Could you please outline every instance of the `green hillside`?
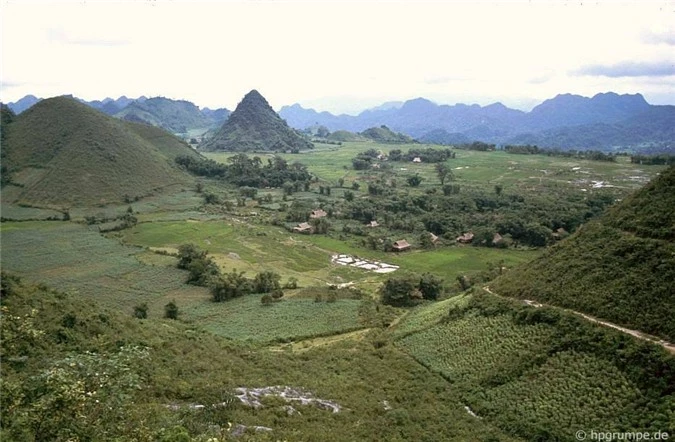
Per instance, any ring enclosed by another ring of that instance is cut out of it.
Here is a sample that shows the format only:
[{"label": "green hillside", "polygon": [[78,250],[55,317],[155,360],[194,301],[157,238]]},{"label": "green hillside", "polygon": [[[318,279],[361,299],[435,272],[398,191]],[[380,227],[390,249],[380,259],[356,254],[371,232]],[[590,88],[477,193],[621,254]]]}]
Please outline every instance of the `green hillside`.
[{"label": "green hillside", "polygon": [[221,128],[215,133],[213,137],[206,140],[200,145],[200,149],[206,151],[235,151],[239,152],[248,151],[296,151],[314,148],[313,144],[287,125],[278,115],[258,91],[252,90],[243,99]]},{"label": "green hillside", "polygon": [[578,441],[577,431],[601,428],[605,431],[673,431],[675,423],[672,418],[675,378],[675,358],[659,346],[645,342],[616,330],[598,325],[557,308],[528,306],[517,300],[504,299],[477,290],[457,301],[444,301],[444,314],[440,317],[437,304],[414,310],[396,326],[403,331],[395,344],[434,372],[440,373],[476,415],[514,435],[522,437],[529,441]]},{"label": "green hillside", "polygon": [[345,130],[338,130],[333,132],[328,135],[327,139],[333,141],[345,142],[352,141],[364,141],[364,137],[361,135]]},{"label": "green hillside", "polygon": [[384,125],[379,127],[374,127],[367,129],[359,134],[364,137],[380,143],[390,144],[407,143],[411,143],[415,141],[412,138],[404,134],[395,132],[388,128],[388,127]]},{"label": "green hillside", "polygon": [[207,117],[201,113],[198,107],[189,101],[181,100],[173,100],[161,97],[154,97],[141,102],[135,101],[115,115],[115,116],[124,120],[149,124],[155,126],[160,127],[173,133],[187,133],[189,129],[201,128],[207,128],[214,125],[214,120]]},{"label": "green hillside", "polygon": [[2,144],[3,164],[7,168],[12,184],[3,187],[3,201],[30,205],[59,207],[88,205],[121,202],[126,198],[142,197],[172,185],[187,185],[193,179],[174,165],[174,158],[179,155],[198,155],[187,145],[164,131],[142,125],[124,122],[108,116],[70,98],[58,97],[42,101],[19,116],[2,131],[6,141]]},{"label": "green hillside", "polygon": [[[3,272],[0,316],[2,397],[0,439],[4,441],[140,441],[288,441],[435,440],[463,442],[495,441],[512,442],[520,440],[466,413],[445,381],[391,346],[376,346],[369,336],[360,341],[347,340],[298,352],[238,344],[200,329],[198,324],[183,321],[180,304],[177,319],[134,319],[131,311],[123,312],[40,286],[26,284]],[[261,398],[259,407],[246,406],[236,395],[238,389],[281,389],[309,400],[284,400],[279,394]],[[276,309],[258,305],[257,309]],[[256,432],[255,427],[267,428]]]},{"label": "green hillside", "polygon": [[492,284],[492,289],[501,295],[535,300],[587,313],[612,322],[675,341],[675,226],[675,167],[670,167],[646,186],[623,201],[597,220],[584,225],[579,231],[566,240],[547,250],[541,257],[502,276]]}]

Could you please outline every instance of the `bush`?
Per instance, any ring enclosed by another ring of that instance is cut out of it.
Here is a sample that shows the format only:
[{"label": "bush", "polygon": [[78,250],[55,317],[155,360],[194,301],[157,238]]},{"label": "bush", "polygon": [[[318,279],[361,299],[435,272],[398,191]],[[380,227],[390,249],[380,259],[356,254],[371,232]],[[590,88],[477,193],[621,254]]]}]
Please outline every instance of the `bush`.
[{"label": "bush", "polygon": [[134,308],[134,317],[138,318],[139,319],[146,319],[148,315],[148,307],[147,303],[141,303],[143,304],[136,305]]},{"label": "bush", "polygon": [[164,317],[168,319],[171,319],[176,320],[178,317],[178,308],[174,300],[172,300],[172,301],[166,304],[165,307],[165,313]]}]

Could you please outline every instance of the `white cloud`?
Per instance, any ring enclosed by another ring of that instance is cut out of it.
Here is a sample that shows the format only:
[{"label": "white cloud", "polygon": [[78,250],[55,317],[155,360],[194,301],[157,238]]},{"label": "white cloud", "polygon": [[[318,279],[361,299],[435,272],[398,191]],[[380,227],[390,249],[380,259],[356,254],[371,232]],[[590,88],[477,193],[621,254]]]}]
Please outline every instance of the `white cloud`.
[{"label": "white cloud", "polygon": [[69,93],[91,100],[112,96],[160,95],[191,100],[200,106],[233,108],[248,90],[257,88],[275,108],[296,102],[310,103],[319,110],[354,111],[380,102],[423,96],[440,103],[473,102],[488,104],[499,100],[510,106],[542,99],[566,92],[590,95],[617,87],[616,92],[642,92],[663,98],[673,87],[673,77],[662,78],[662,84],[646,83],[647,77],[630,79],[572,75],[588,66],[616,66],[627,61],[640,65],[669,59],[671,51],[673,12],[667,3],[568,3],[520,2],[348,1],[112,2],[4,2],[1,21],[3,77],[22,86],[2,89],[2,99],[12,101],[28,93],[45,96]]}]

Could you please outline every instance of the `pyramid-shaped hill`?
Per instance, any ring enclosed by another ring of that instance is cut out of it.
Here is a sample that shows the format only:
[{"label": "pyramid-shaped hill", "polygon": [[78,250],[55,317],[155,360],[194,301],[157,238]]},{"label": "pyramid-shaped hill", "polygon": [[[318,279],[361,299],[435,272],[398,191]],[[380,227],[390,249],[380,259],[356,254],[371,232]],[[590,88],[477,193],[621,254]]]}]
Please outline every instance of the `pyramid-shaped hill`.
[{"label": "pyramid-shaped hill", "polygon": [[211,151],[296,151],[313,148],[313,144],[287,125],[272,108],[261,94],[257,90],[253,90],[246,95],[226,121],[213,137],[204,141],[200,146],[200,150]]},{"label": "pyramid-shaped hill", "polygon": [[675,166],[671,166],[643,188],[612,208],[597,220],[586,224],[576,233],[547,250],[536,260],[512,270],[492,283],[492,291],[506,296],[535,300],[589,314],[613,323],[675,341]]},{"label": "pyramid-shaped hill", "polygon": [[182,155],[199,155],[181,140],[158,128],[118,120],[68,97],[57,97],[44,100],[15,118],[3,131],[3,166],[7,167],[13,184],[3,186],[3,201],[47,207],[82,206],[123,202],[125,196],[140,197],[193,182],[192,178],[175,164],[175,157]]}]

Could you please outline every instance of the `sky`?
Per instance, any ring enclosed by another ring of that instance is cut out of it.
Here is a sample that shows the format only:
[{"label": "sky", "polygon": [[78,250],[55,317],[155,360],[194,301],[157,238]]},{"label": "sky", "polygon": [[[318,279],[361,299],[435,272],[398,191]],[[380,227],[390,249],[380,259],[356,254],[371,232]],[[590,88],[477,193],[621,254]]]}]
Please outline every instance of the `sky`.
[{"label": "sky", "polygon": [[640,2],[594,1],[486,1],[344,0],[150,1],[56,1],[0,0],[0,100],[11,103],[28,94],[44,98],[68,93],[87,100],[121,97],[156,96],[189,100],[201,107],[234,109],[245,93],[256,88],[275,109],[295,103],[321,111],[352,114],[383,103],[423,97],[440,104],[490,104],[496,102],[527,111],[542,101],[563,92],[591,96],[601,92],[640,93],[652,104],[675,104],[675,1]]}]

